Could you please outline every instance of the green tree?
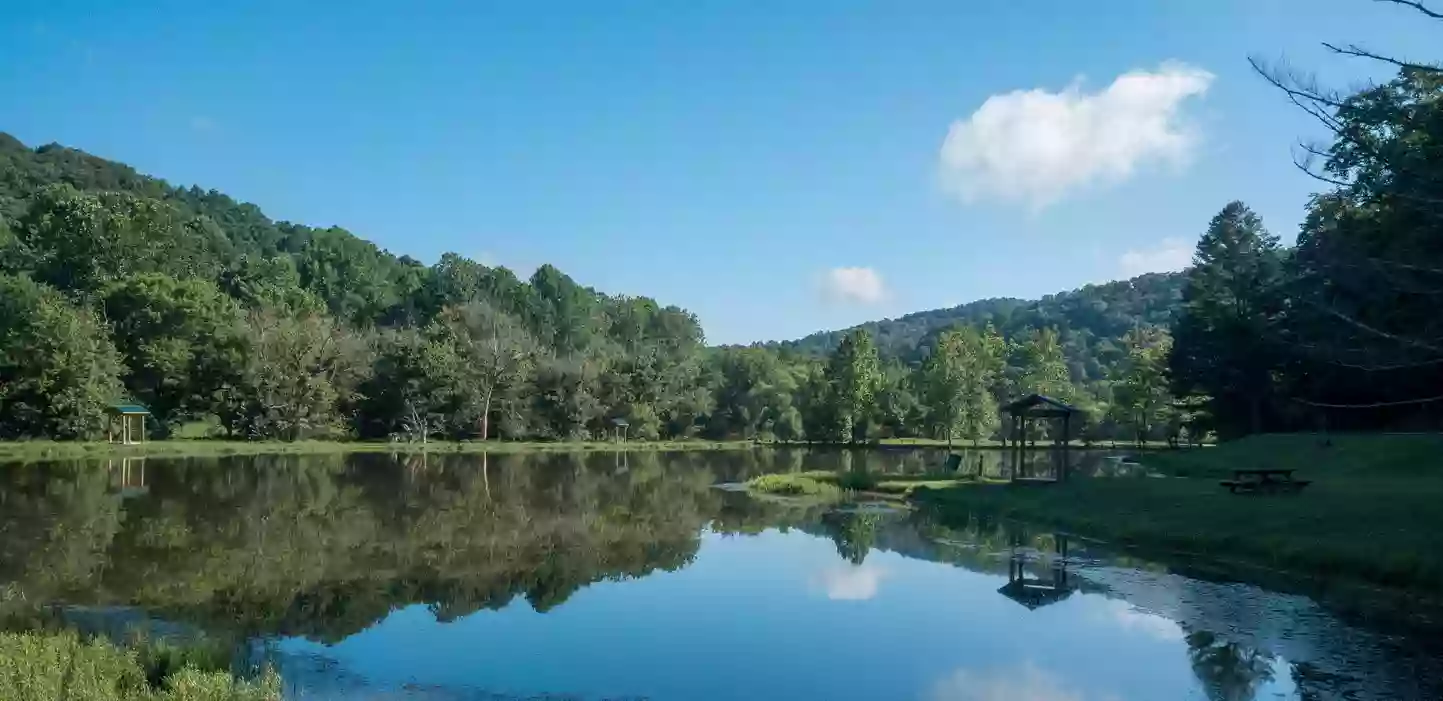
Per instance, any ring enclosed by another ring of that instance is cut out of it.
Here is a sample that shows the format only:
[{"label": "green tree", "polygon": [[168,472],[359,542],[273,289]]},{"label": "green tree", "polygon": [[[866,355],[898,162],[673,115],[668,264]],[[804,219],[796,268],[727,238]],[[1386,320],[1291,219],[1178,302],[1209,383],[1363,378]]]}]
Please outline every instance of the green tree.
[{"label": "green tree", "polygon": [[505,413],[512,413],[524,382],[529,376],[539,354],[537,344],[519,321],[484,302],[473,302],[465,306],[448,308],[442,312],[441,319],[455,340],[460,366],[459,380],[474,394],[474,408],[467,412],[476,416],[476,434],[483,440],[490,439],[493,414],[499,406],[505,407]]},{"label": "green tree", "polygon": [[964,394],[959,436],[973,440],[974,447],[978,441],[991,435],[998,430],[1000,424],[999,409],[999,389],[1005,386],[1006,342],[989,323],[983,330],[969,329],[963,336],[968,348],[969,367],[967,389]]},{"label": "green tree", "polygon": [[536,436],[563,440],[590,438],[589,427],[595,424],[604,411],[596,396],[599,388],[596,364],[585,357],[546,357],[538,365],[533,383],[531,412]]},{"label": "green tree", "polygon": [[267,257],[243,255],[222,271],[219,280],[220,288],[247,308],[254,309],[266,307],[285,310],[295,313],[320,313],[326,310],[325,303],[302,287],[300,276],[293,258],[282,255]]},{"label": "green tree", "polygon": [[915,374],[896,360],[883,363],[882,378],[876,397],[875,423],[879,431],[879,437],[898,438],[916,436],[924,423],[926,410],[918,394]]},{"label": "green tree", "polygon": [[1122,364],[1113,384],[1113,402],[1110,408],[1121,423],[1132,428],[1139,446],[1156,426],[1168,424],[1172,417],[1172,396],[1170,392],[1167,365],[1172,343],[1171,337],[1165,330],[1139,328],[1123,339],[1128,349],[1127,359]]},{"label": "green tree", "polygon": [[924,401],[928,410],[928,418],[935,435],[946,437],[949,449],[954,438],[961,433],[969,385],[968,364],[972,361],[967,355],[968,349],[961,330],[949,330],[937,337],[932,351],[920,369]]},{"label": "green tree", "polygon": [[1273,391],[1273,372],[1280,366],[1277,330],[1273,322],[1282,309],[1281,297],[1282,267],[1277,238],[1266,231],[1259,217],[1240,202],[1231,202],[1214,218],[1197,246],[1193,267],[1187,273],[1181,316],[1173,332],[1174,342],[1168,362],[1174,392],[1180,396],[1203,394],[1211,397],[1214,420],[1230,434],[1262,432]]},{"label": "green tree", "polygon": [[95,290],[108,282],[135,273],[158,272],[182,278],[195,277],[215,279],[230,248],[222,232],[208,219],[190,217],[167,203],[122,193],[82,193],[67,185],[56,185],[40,190],[17,225],[18,248],[30,258],[16,266],[30,271],[37,280],[65,290]]},{"label": "green tree", "polygon": [[362,436],[376,438],[403,436],[423,443],[444,430],[455,430],[455,416],[462,414],[467,392],[474,392],[474,387],[463,380],[464,361],[459,355],[449,329],[437,323],[422,329],[395,329],[381,332],[376,340],[372,371],[360,386],[359,422]]},{"label": "green tree", "polygon": [[1023,342],[1014,346],[1015,361],[1019,371],[1014,389],[1014,395],[1042,394],[1067,403],[1076,403],[1080,395],[1072,382],[1070,371],[1060,345],[1057,331],[1049,326],[1035,331]]},{"label": "green tree", "polygon": [[945,332],[938,337],[933,352],[924,363],[920,371],[928,413],[935,432],[946,437],[949,447],[955,437],[971,438],[975,443],[995,430],[998,424],[998,404],[994,391],[1005,366],[1005,345],[1000,336],[989,325],[984,332],[971,326]]},{"label": "green tree", "polygon": [[243,366],[242,314],[237,304],[210,282],[197,279],[181,280],[159,273],[142,273],[114,281],[100,290],[100,305],[113,330],[113,338],[125,362],[124,385],[131,396],[145,404],[164,426],[215,412],[221,390],[237,381]]},{"label": "green tree", "polygon": [[235,385],[224,391],[220,415],[223,424],[234,434],[259,438],[294,440],[309,436],[332,434],[341,428],[343,408],[355,400],[355,392],[370,365],[363,340],[324,315],[292,315],[264,308],[250,313],[247,318],[243,370]]},{"label": "green tree", "polygon": [[1273,679],[1273,658],[1264,652],[1227,641],[1208,631],[1195,631],[1187,635],[1188,656],[1193,670],[1210,701],[1248,701],[1255,699],[1259,687]]},{"label": "green tree", "polygon": [[23,277],[0,275],[0,436],[8,438],[37,438],[90,439],[104,434],[106,405],[120,397],[120,359],[100,319],[91,310],[75,306],[56,290]]},{"label": "green tree", "polygon": [[861,423],[870,416],[875,407],[876,396],[882,382],[880,363],[871,335],[863,329],[857,329],[846,335],[829,360],[825,371],[829,399],[834,408],[835,427],[830,431],[834,440],[853,442],[857,439]]}]

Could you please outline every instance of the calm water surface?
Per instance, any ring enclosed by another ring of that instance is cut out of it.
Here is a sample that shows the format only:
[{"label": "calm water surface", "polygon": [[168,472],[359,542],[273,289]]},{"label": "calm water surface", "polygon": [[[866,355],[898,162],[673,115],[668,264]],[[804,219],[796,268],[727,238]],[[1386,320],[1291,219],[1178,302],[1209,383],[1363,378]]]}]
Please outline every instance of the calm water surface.
[{"label": "calm water surface", "polygon": [[[8,628],[63,625],[118,634],[137,625],[162,635],[201,636],[235,650],[237,669],[276,664],[293,699],[917,699],[943,701],[1443,699],[1443,635],[1414,616],[1276,591],[1244,581],[1187,575],[1191,563],[1158,564],[1110,554],[1098,546],[1036,528],[978,518],[944,525],[931,516],[868,503],[831,507],[779,499],[754,499],[724,486],[763,472],[832,468],[919,473],[942,461],[937,452],[827,453],[762,451],[713,453],[391,457],[254,457],[214,460],[144,460],[0,467],[0,617]],[[1084,472],[1116,472],[1117,464],[1092,455]],[[990,468],[996,453],[968,455]]]}]

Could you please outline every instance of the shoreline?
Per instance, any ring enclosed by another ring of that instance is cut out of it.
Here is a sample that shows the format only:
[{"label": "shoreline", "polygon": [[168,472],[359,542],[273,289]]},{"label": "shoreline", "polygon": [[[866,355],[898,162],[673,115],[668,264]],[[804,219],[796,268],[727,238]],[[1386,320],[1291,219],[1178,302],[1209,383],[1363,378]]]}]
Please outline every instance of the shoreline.
[{"label": "shoreline", "polygon": [[[103,442],[69,441],[0,441],[0,463],[76,459],[105,459],[139,457],[221,457],[237,455],[303,455],[349,453],[414,454],[424,453],[453,454],[552,452],[713,451],[796,448],[874,450],[949,449],[945,441],[930,439],[889,439],[855,444],[688,439],[657,441],[430,441],[426,443],[406,442],[307,440],[293,441],[239,441],[215,439],[167,439],[128,445]],[[1165,444],[1119,445],[1073,443],[1075,450],[1124,450],[1144,452],[1171,450]],[[987,441],[976,445],[953,443],[951,451],[990,451],[1007,449],[1001,442]]]}]

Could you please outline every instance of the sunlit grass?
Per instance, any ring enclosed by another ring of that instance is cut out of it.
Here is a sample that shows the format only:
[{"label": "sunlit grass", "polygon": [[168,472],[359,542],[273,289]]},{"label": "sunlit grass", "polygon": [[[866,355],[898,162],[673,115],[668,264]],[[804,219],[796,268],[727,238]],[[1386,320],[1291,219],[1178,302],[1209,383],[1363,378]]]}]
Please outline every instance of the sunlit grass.
[{"label": "sunlit grass", "polygon": [[657,451],[704,451],[753,449],[759,444],[749,441],[716,441],[694,440],[659,441],[563,441],[553,442],[481,441],[378,442],[306,440],[298,441],[240,441],[175,439],[150,441],[139,445],[121,445],[102,442],[26,441],[0,442],[0,461],[21,462],[43,460],[148,456],[203,457],[240,455],[354,453],[482,453]]},{"label": "sunlit grass", "polygon": [[[1150,454],[1141,461],[1164,478],[1075,479],[1053,486],[960,485],[912,492],[919,501],[936,506],[945,517],[960,519],[978,513],[1052,525],[1073,532],[1121,543],[1251,562],[1270,567],[1308,571],[1393,586],[1432,587],[1443,585],[1443,549],[1438,546],[1443,524],[1443,435],[1360,435],[1325,438],[1309,435],[1258,436],[1208,449]],[[1217,483],[1237,468],[1296,468],[1297,478],[1311,480],[1313,484],[1298,494],[1233,495]]]},{"label": "sunlit grass", "polygon": [[792,474],[767,474],[754,477],[746,483],[748,489],[755,492],[774,495],[826,499],[841,498],[842,490],[835,485],[816,478],[816,473],[794,473]]}]

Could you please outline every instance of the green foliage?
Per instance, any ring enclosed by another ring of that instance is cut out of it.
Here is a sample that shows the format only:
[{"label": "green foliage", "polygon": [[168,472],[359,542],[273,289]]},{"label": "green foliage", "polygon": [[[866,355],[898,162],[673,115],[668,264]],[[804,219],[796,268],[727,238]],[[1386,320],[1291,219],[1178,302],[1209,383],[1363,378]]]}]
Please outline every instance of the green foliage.
[{"label": "green foliage", "polygon": [[72,632],[50,634],[32,633],[0,633],[0,699],[66,699],[70,701],[280,701],[280,679],[272,672],[253,682],[237,680],[227,672],[203,670],[184,663],[186,654],[172,652],[172,659],[182,661],[182,667],[167,669],[167,673],[151,681],[136,653],[100,639],[82,640]]},{"label": "green foliage", "polygon": [[956,437],[969,438],[976,441],[991,435],[998,426],[998,398],[993,392],[1005,369],[1004,344],[999,335],[989,326],[984,332],[969,326],[942,333],[920,370],[919,382],[924,389],[924,398],[934,431],[950,443]]},{"label": "green foliage", "polygon": [[9,438],[53,437],[75,439],[95,438],[104,434],[106,406],[120,397],[120,358],[99,317],[90,309],[76,306],[52,288],[23,277],[0,275],[0,435]]},{"label": "green foliage", "polygon": [[1282,263],[1276,238],[1265,230],[1260,219],[1241,202],[1232,202],[1216,215],[1198,244],[1193,268],[1187,273],[1183,311],[1174,331],[1175,342],[1169,360],[1174,391],[1180,395],[1202,394],[1211,397],[1213,415],[1224,424],[1219,428],[1230,434],[1262,431],[1272,391],[1272,373],[1279,365],[1279,346],[1273,321],[1281,310]]},{"label": "green foliage", "polygon": [[272,310],[257,310],[247,316],[243,366],[238,380],[225,391],[219,414],[224,426],[234,435],[252,438],[294,439],[332,433],[340,428],[343,404],[353,400],[355,388],[360,384],[369,365],[363,341],[327,316],[292,316]]},{"label": "green foliage", "polygon": [[1080,394],[1072,382],[1056,330],[1044,327],[1032,333],[1024,342],[1015,344],[1012,351],[1014,356],[1013,366],[1017,369],[1013,395],[1041,394],[1068,403],[1079,404]]},{"label": "green foliage", "polygon": [[[1102,382],[1122,356],[1120,339],[1136,326],[1171,327],[1179,309],[1183,279],[1181,273],[1147,274],[1127,280],[1088,286],[1034,300],[1005,298],[975,301],[957,307],[908,314],[895,319],[866,323],[859,327],[874,335],[881,357],[898,359],[909,365],[921,364],[938,335],[959,327],[985,328],[990,324],[1002,338],[1015,342],[1024,339],[1037,330],[1050,327],[1057,331],[1067,365],[1077,383],[1092,385]],[[848,330],[817,333],[793,342],[775,344],[779,349],[813,357],[825,355],[835,349]]]},{"label": "green foliage", "polygon": [[16,226],[20,247],[27,259],[11,266],[27,270],[38,280],[65,290],[94,290],[109,282],[135,273],[157,272],[179,277],[198,277],[215,279],[229,244],[213,223],[201,218],[191,218],[168,204],[123,193],[83,193],[63,184],[39,190]]},{"label": "green foliage", "polygon": [[750,479],[746,484],[748,489],[756,492],[786,496],[799,496],[829,499],[840,499],[841,491],[837,486],[805,474],[765,474]]},{"label": "green foliage", "polygon": [[865,429],[863,422],[874,410],[877,393],[882,383],[880,362],[870,334],[863,330],[857,330],[846,336],[828,361],[825,371],[828,401],[832,404],[832,418],[835,423],[831,433],[834,440],[854,442]]},{"label": "green foliage", "polygon": [[[804,354],[782,347],[707,349],[695,315],[644,297],[604,295],[546,264],[526,278],[446,252],[433,266],[398,257],[340,228],[317,228],[271,221],[255,206],[200,188],[177,188],[118,164],[54,145],[31,150],[6,135],[0,147],[0,270],[56,287],[49,299],[83,319],[105,318],[94,330],[120,350],[124,389],[97,390],[104,382],[80,382],[110,400],[125,392],[155,411],[161,433],[190,422],[211,422],[232,437],[282,439],[330,436],[571,440],[610,437],[615,421],[626,421],[631,439],[721,438],[828,441],[917,437],[926,430],[937,392],[915,372],[938,333],[958,320],[979,329],[992,320],[1001,333],[986,332],[989,359],[1005,355],[994,347],[1042,326],[1058,326],[1065,367],[1076,379],[1093,382],[1124,353],[1110,340],[1140,317],[1166,324],[1175,283],[1162,275],[1050,297],[1036,304],[994,299],[942,314],[904,316],[905,332],[880,331],[882,352],[867,333],[836,334]],[[983,438],[993,430],[996,401],[1008,399],[1003,372],[989,362],[972,379],[948,435]],[[55,418],[70,415],[76,399],[48,381],[33,384],[20,413],[45,405]],[[95,435],[95,416],[84,415],[63,432],[41,420],[6,435],[36,437]],[[74,377],[104,376],[104,361]],[[79,348],[74,357],[101,357],[105,353]]]},{"label": "green foliage", "polygon": [[1133,428],[1138,443],[1145,441],[1155,427],[1167,424],[1172,418],[1172,396],[1169,392],[1167,366],[1172,344],[1171,338],[1166,331],[1155,329],[1137,329],[1124,339],[1128,349],[1128,357],[1121,366],[1112,388],[1113,409],[1120,424]]},{"label": "green foliage", "polygon": [[213,283],[199,279],[179,280],[160,273],[143,273],[113,281],[99,292],[99,305],[111,325],[111,334],[125,362],[124,382],[128,395],[146,405],[160,421],[171,425],[217,412],[220,392],[240,380],[245,342],[241,311],[236,302],[222,293]]}]

